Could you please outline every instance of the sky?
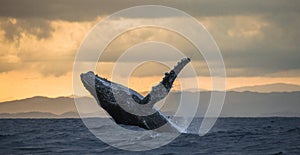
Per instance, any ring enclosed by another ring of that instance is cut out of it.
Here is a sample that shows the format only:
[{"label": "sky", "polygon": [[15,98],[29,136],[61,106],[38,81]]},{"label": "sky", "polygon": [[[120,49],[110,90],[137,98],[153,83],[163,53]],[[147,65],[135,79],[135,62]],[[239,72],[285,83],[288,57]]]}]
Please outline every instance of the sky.
[{"label": "sky", "polygon": [[[169,6],[183,11],[191,15],[204,25],[214,38],[222,53],[227,73],[227,89],[244,86],[278,83],[300,84],[300,48],[299,39],[300,33],[299,29],[300,1],[296,0],[208,0],[165,0],[161,1],[147,0],[120,0],[116,1],[104,0],[42,0],[0,0],[0,101],[5,101],[25,98],[35,96],[46,96],[50,97],[63,96],[68,96],[72,94],[72,69],[76,53],[81,43],[93,26],[115,12],[129,7],[148,4]],[[145,41],[159,41],[172,44],[188,56],[196,51],[193,46],[179,35],[169,31],[157,28],[143,28],[130,31],[121,35],[110,44],[101,58],[97,70],[98,75],[110,78],[110,72],[115,60],[127,49],[136,44]],[[141,66],[134,71],[129,81],[129,86],[139,91],[149,90],[153,84],[157,83],[169,68],[159,64],[148,63]],[[211,90],[211,80],[204,60],[199,56],[195,56],[192,60],[193,64],[198,67],[197,73],[201,88]],[[140,16],[136,15],[114,20],[125,23],[130,20],[139,20]],[[160,19],[178,18],[165,16]],[[175,83],[176,90],[181,84]]]}]

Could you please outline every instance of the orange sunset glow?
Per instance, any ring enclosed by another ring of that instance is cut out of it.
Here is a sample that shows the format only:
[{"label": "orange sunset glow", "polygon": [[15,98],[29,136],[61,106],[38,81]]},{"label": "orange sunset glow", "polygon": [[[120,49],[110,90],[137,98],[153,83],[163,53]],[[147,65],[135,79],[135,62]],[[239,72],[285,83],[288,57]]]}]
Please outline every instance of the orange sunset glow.
[{"label": "orange sunset glow", "polygon": [[[81,43],[93,26],[115,11],[122,9],[122,7],[102,8],[106,11],[93,11],[93,9],[101,9],[101,5],[97,8],[91,7],[92,11],[79,15],[78,18],[71,13],[62,15],[63,10],[52,11],[32,14],[28,13],[21,16],[24,10],[20,10],[11,15],[7,14],[0,14],[0,102],[26,98],[34,96],[45,96],[49,97],[68,96],[72,95],[72,68],[76,53]],[[298,28],[299,22],[293,23],[280,24],[281,19],[263,12],[249,13],[240,12],[236,13],[229,10],[220,10],[223,14],[208,12],[203,12],[191,9],[191,12],[185,5],[179,6],[172,6],[186,11],[195,17],[199,22],[203,24],[215,39],[222,53],[226,67],[227,74],[226,85],[227,90],[240,87],[279,83],[300,85],[300,73],[299,44],[295,41],[299,34]],[[185,51],[189,57],[194,51],[190,46],[188,42],[177,35],[161,29],[142,29],[129,32],[119,37],[111,44],[98,67],[97,73],[105,77],[110,78],[110,69],[114,64],[113,60],[117,58],[119,52],[123,52],[132,45],[144,41],[153,41],[157,40],[177,45],[180,50]],[[166,70],[158,70],[145,75],[139,75],[138,73],[130,78],[128,85],[140,92],[149,91],[150,88],[161,79]],[[205,68],[205,62],[191,59],[201,70],[198,74],[199,88],[206,90],[211,90],[211,79]],[[80,10],[81,4],[75,2],[73,7]],[[181,90],[177,80],[177,85],[174,86],[174,90]],[[12,4],[1,4],[1,7],[5,6],[10,8]],[[181,80],[188,80],[187,76]],[[127,20],[140,20],[138,18]],[[127,19],[119,19],[125,22]],[[130,6],[130,3],[124,6]],[[272,33],[275,31],[279,33]]]}]

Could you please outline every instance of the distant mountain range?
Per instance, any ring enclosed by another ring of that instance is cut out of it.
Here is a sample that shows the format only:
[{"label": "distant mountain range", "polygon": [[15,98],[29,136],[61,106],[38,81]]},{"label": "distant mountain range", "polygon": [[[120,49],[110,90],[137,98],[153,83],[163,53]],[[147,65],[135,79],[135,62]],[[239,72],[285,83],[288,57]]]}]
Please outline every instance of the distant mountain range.
[{"label": "distant mountain range", "polygon": [[273,84],[260,85],[252,86],[240,87],[232,89],[231,90],[231,91],[244,92],[244,91],[257,92],[265,93],[276,92],[289,92],[300,91],[300,86],[298,85],[290,84],[280,83],[277,83]]},{"label": "distant mountain range", "polygon": [[20,100],[4,102],[0,103],[0,118],[15,118],[19,117],[24,118],[48,118],[46,117],[55,118],[76,118],[80,116],[77,111],[77,107],[79,107],[81,111],[81,115],[88,117],[94,117],[96,113],[104,114],[104,112],[98,105],[93,103],[93,98],[89,97],[76,97],[76,101],[81,101],[77,104],[75,104],[74,97],[63,97],[51,98],[39,96],[34,97]]},{"label": "distant mountain range", "polygon": [[[77,97],[76,100],[81,101],[75,105],[74,98],[70,97],[47,98],[38,96],[26,99],[4,102],[0,103],[0,118],[78,118],[79,116],[77,109],[78,107],[81,115],[85,117],[107,116],[104,110],[97,105],[91,97]],[[284,117],[300,117],[300,91],[296,92],[278,92],[268,93],[246,92],[238,92],[230,91],[227,92],[221,115],[223,117],[271,117],[275,116]],[[172,116],[176,111],[180,103],[181,95],[186,95],[189,100],[196,97],[199,92],[174,92],[170,93],[166,100],[165,104],[160,110]],[[204,116],[207,109],[211,93],[207,91],[205,92],[200,92],[200,103],[198,107],[197,114],[198,117]],[[190,103],[182,103],[188,106],[193,102],[186,101]]]},{"label": "distant mountain range", "polygon": [[0,118],[79,118],[79,116],[77,112],[67,112],[60,115],[52,114],[54,113],[44,112],[25,112],[23,113],[0,113]]},{"label": "distant mountain range", "polygon": [[58,115],[71,111],[76,111],[76,107],[74,103],[74,99],[69,97],[48,98],[48,97],[37,96],[35,97],[25,99],[12,101],[4,102],[0,103],[0,113],[21,113],[34,112],[51,113],[57,115]]}]

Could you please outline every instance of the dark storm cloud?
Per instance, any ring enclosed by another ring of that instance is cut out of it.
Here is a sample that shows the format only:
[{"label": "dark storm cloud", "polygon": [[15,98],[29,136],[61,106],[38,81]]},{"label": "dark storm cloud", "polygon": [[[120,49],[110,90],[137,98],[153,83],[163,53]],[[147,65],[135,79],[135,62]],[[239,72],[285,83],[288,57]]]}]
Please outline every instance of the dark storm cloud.
[{"label": "dark storm cloud", "polygon": [[[71,21],[91,20],[99,16],[108,15],[119,10],[134,6],[150,4],[167,6],[180,9],[194,16],[215,16],[251,14],[278,14],[288,12],[299,12],[300,1],[296,0],[284,0],[286,1],[278,0],[225,0],[184,0],[186,1],[178,0],[165,0],[161,1],[153,0],[121,0],[117,1],[105,0],[84,0],[86,1],[78,0],[8,0],[0,0],[0,16],[19,18],[43,18],[51,20],[57,19]],[[138,17],[138,13],[134,16]]]}]

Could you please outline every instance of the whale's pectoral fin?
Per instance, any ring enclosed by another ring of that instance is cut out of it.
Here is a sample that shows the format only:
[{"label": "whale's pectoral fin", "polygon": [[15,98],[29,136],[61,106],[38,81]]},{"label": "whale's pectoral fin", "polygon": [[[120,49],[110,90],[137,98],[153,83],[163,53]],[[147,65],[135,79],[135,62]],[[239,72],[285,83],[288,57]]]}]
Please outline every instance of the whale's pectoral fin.
[{"label": "whale's pectoral fin", "polygon": [[140,101],[138,102],[135,100],[137,103],[144,104],[151,104],[152,106],[159,101],[163,99],[167,96],[170,91],[175,80],[182,69],[190,62],[190,58],[185,58],[183,59],[177,63],[177,64],[170,72],[166,73],[165,74],[165,75],[161,82],[157,85],[153,87],[149,94]]},{"label": "whale's pectoral fin", "polygon": [[137,95],[133,94],[131,96],[136,103],[141,104],[142,101]]}]

